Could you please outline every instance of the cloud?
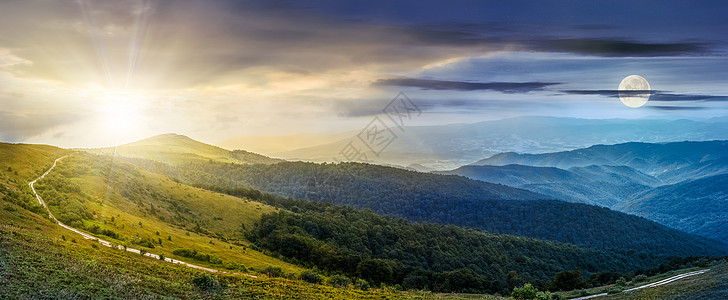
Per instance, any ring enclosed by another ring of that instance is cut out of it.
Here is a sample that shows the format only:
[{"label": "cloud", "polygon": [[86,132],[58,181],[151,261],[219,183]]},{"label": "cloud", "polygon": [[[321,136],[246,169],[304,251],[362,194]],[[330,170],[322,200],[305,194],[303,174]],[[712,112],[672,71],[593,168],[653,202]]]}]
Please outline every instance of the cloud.
[{"label": "cloud", "polygon": [[541,90],[546,87],[559,84],[561,83],[539,82],[476,82],[454,81],[448,81],[427,79],[407,78],[395,78],[391,79],[379,79],[372,84],[378,86],[390,86],[413,87],[420,88],[426,90],[444,90],[467,91],[487,90],[496,91],[507,93],[523,93],[537,90]]},{"label": "cloud", "polygon": [[643,95],[649,92],[650,96],[650,101],[664,101],[668,102],[673,101],[728,101],[728,96],[718,95],[683,94],[679,94],[659,91],[654,90],[648,91],[637,91],[601,90],[565,90],[560,91],[567,94],[588,95],[597,95],[609,97],[619,97],[620,95]]},{"label": "cloud", "polygon": [[695,55],[705,54],[709,52],[708,44],[704,43],[647,43],[615,39],[575,38],[571,39],[559,39],[536,41],[531,46],[533,50],[564,52],[579,54],[620,57],[624,56],[637,57],[676,56]]},{"label": "cloud", "polygon": [[685,111],[689,111],[705,109],[704,107],[690,106],[662,106],[651,105],[647,106],[647,107],[660,110],[675,111],[683,110]]},{"label": "cloud", "polygon": [[74,115],[50,114],[19,114],[0,111],[0,140],[17,142],[26,140],[31,137],[45,133],[52,129],[62,125],[69,124],[78,120],[78,116]]}]

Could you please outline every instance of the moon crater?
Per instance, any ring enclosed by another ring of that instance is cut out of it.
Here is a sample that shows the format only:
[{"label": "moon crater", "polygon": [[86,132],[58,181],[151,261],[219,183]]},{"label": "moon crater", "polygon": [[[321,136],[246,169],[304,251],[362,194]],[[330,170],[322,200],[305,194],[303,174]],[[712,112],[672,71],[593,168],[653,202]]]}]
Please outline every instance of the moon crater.
[{"label": "moon crater", "polygon": [[631,75],[624,78],[621,82],[618,88],[620,101],[625,105],[632,108],[637,108],[642,106],[647,103],[651,95],[650,86],[646,79],[638,75]]}]

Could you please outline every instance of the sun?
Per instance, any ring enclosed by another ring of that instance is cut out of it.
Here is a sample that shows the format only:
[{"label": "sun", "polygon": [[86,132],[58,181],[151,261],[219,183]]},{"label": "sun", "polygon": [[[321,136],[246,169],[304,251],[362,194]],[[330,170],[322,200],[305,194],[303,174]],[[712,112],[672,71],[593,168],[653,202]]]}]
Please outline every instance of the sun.
[{"label": "sun", "polygon": [[118,137],[122,137],[130,135],[138,131],[141,127],[142,117],[141,112],[142,96],[127,92],[106,92],[100,104],[97,112],[99,116],[100,124],[107,133]]}]

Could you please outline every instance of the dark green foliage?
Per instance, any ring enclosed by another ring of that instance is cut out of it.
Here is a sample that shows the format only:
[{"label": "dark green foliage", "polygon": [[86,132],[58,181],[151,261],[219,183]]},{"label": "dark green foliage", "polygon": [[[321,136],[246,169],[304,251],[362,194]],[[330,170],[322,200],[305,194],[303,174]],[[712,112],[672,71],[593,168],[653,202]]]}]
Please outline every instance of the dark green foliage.
[{"label": "dark green foliage", "polygon": [[362,279],[358,279],[355,284],[355,287],[363,291],[368,291],[370,287],[367,281]]},{"label": "dark green foliage", "polygon": [[327,282],[330,285],[335,287],[344,288],[351,284],[351,281],[347,276],[337,274],[330,277]]},{"label": "dark green foliage", "polygon": [[617,273],[609,272],[599,272],[597,273],[592,273],[589,277],[589,278],[587,282],[589,286],[594,287],[600,286],[612,283],[618,279],[621,275]]},{"label": "dark green foliage", "polygon": [[83,192],[78,184],[64,176],[63,173],[76,174],[75,176],[87,171],[74,168],[70,168],[64,172],[52,172],[42,180],[38,181],[34,187],[43,198],[56,218],[60,221],[72,227],[82,227],[84,220],[89,220],[93,218],[93,214],[87,210],[84,204],[87,201],[92,201],[91,197]]},{"label": "dark green foliage", "polygon": [[310,283],[319,284],[323,282],[323,276],[314,271],[310,270],[306,270],[302,272],[298,275],[299,279]]},{"label": "dark green foliage", "polygon": [[103,228],[103,229],[97,225],[96,225],[86,229],[91,232],[91,233],[103,235],[107,236],[114,239],[120,239],[120,235],[117,233],[109,229]]},{"label": "dark green foliage", "polygon": [[516,299],[535,299],[537,295],[538,290],[531,284],[527,283],[523,286],[514,288],[512,293],[511,294],[512,297]]},{"label": "dark green foliage", "polygon": [[[399,284],[412,289],[427,289],[441,291],[469,291],[510,292],[513,287],[527,281],[545,284],[558,272],[570,269],[581,268],[591,272],[606,271],[622,273],[645,266],[655,265],[661,258],[649,256],[637,257],[624,253],[610,252],[506,235],[493,235],[474,230],[445,225],[411,223],[405,220],[377,215],[370,211],[363,211],[345,207],[294,200],[278,199],[280,204],[294,204],[305,213],[297,214],[281,211],[264,215],[248,232],[246,237],[257,246],[276,253],[305,265],[314,265],[321,269],[359,277],[377,283],[381,282]],[[509,271],[513,271],[514,281],[507,281]]]},{"label": "dark green foliage", "polygon": [[202,291],[210,293],[215,293],[219,292],[222,288],[219,281],[213,276],[209,274],[204,273],[192,278],[192,282],[196,287]]},{"label": "dark green foliage", "polygon": [[494,287],[487,286],[484,278],[470,269],[466,268],[462,268],[457,270],[448,272],[436,273],[433,277],[433,290],[440,292],[469,293],[480,293],[489,291],[492,292],[498,290],[499,286],[492,286]]},{"label": "dark green foliage", "polygon": [[[20,206],[37,214],[46,215],[45,211],[33,195],[29,187],[23,184],[18,186],[18,188],[11,189],[0,186],[0,198]],[[11,208],[7,205],[4,207],[6,210]]]},{"label": "dark green foliage", "polygon": [[208,262],[214,264],[221,264],[223,263],[221,259],[214,255],[200,252],[196,250],[190,249],[177,249],[173,251],[173,254],[178,255],[184,257],[191,258],[198,261],[204,262]]},{"label": "dark green foliage", "polygon": [[145,237],[144,238],[134,239],[132,240],[132,244],[144,247],[151,248],[155,248],[155,246],[152,239]]},{"label": "dark green foliage", "polygon": [[615,285],[621,287],[625,287],[627,285],[627,281],[624,277],[620,277],[615,281]]},{"label": "dark green foliage", "polygon": [[357,275],[361,278],[376,284],[385,283],[391,283],[393,279],[393,270],[391,265],[395,262],[379,259],[368,259],[360,262],[357,266]]},{"label": "dark green foliage", "polygon": [[420,268],[410,273],[403,279],[402,284],[403,288],[407,290],[425,290],[432,289],[430,284],[432,281],[432,272],[426,270],[422,268]]},{"label": "dark green foliage", "polygon": [[285,277],[285,272],[281,269],[283,268],[272,266],[267,266],[267,267],[261,270],[259,270],[259,272],[266,275],[270,277]]},{"label": "dark green foliage", "polygon": [[582,271],[579,269],[571,271],[562,271],[555,275],[553,281],[548,285],[548,289],[552,291],[568,291],[578,289],[585,287],[585,283],[582,277]]}]

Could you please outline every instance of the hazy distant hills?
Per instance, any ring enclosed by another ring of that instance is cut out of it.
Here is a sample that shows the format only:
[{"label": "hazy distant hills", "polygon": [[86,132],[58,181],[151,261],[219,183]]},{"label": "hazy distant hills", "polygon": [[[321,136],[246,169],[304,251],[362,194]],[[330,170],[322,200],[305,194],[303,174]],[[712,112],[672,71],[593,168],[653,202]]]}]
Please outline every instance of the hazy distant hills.
[{"label": "hazy distant hills", "polygon": [[628,143],[613,145],[598,145],[576,150],[541,154],[519,154],[511,152],[498,154],[479,161],[472,165],[441,173],[456,174],[483,181],[504,184],[529,190],[567,201],[594,204],[645,217],[671,227],[706,236],[726,240],[726,216],[722,208],[716,209],[725,202],[726,185],[724,176],[728,173],[728,141],[707,141],[703,142],[679,142],[658,144],[650,143]]},{"label": "hazy distant hills", "polygon": [[517,187],[547,195],[559,200],[610,207],[615,204],[635,193],[649,189],[660,184],[658,180],[628,167],[601,166],[575,167],[565,170],[553,167],[538,167],[519,165],[508,165],[504,166],[464,166],[452,171],[437,172],[443,174],[455,174],[482,181],[502,184]]},{"label": "hazy distant hills", "polygon": [[728,174],[724,174],[660,187],[636,195],[621,203],[617,204],[614,208],[621,211],[645,217],[677,229],[719,239],[728,242]]},{"label": "hazy distant hills", "polygon": [[271,158],[243,150],[238,150],[230,151],[222,148],[197,141],[185,136],[172,133],[155,136],[135,142],[114,147],[86,150],[90,152],[100,154],[114,154],[127,157],[133,157],[149,159],[173,165],[194,161],[214,161],[232,163],[240,163],[244,164],[253,163],[267,164],[280,162],[283,160]]},{"label": "hazy distant hills", "polygon": [[[660,143],[665,142],[720,140],[728,139],[728,119],[716,118],[703,121],[681,120],[639,120],[609,119],[605,120],[545,117],[520,117],[508,119],[468,124],[456,124],[436,126],[406,126],[403,131],[396,131],[397,139],[378,156],[370,155],[369,159],[374,163],[407,166],[418,163],[420,171],[439,170],[450,170],[502,152],[535,153],[546,153],[577,149],[599,144],[616,144],[628,142]],[[348,143],[349,139],[342,139],[321,145],[268,154],[288,159],[313,161],[317,162],[332,161]],[[353,132],[350,138],[355,139]]]},{"label": "hazy distant hills", "polygon": [[[543,167],[554,167],[565,169],[595,165],[627,166],[645,174],[655,177],[664,183],[671,183],[689,179],[684,176],[690,175],[698,177],[719,174],[725,171],[721,166],[728,154],[728,141],[708,141],[704,142],[679,142],[658,144],[652,143],[639,143],[633,142],[614,145],[598,145],[576,150],[541,154],[520,154],[512,152],[498,154],[476,162],[472,165],[483,165],[500,166],[514,164]],[[710,172],[698,172],[706,167],[710,166]]]}]

